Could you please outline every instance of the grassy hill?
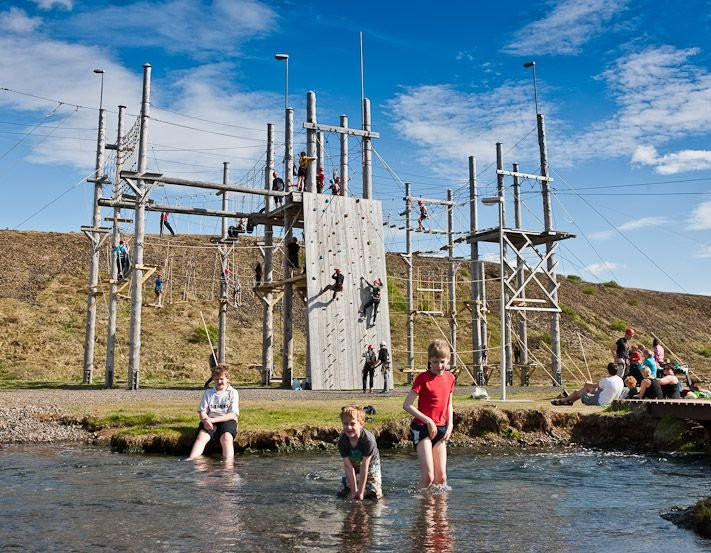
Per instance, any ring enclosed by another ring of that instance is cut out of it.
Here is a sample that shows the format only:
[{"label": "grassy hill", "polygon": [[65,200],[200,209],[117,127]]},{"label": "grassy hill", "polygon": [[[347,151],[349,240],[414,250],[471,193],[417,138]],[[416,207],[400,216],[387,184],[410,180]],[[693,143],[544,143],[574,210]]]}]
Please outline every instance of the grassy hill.
[{"label": "grassy hill", "polygon": [[[0,385],[9,386],[37,383],[81,383],[88,263],[88,239],[81,233],[0,232]],[[593,376],[600,373],[608,359],[609,346],[629,324],[638,332],[635,341],[651,346],[652,332],[658,335],[674,352],[705,378],[711,377],[711,301],[709,297],[621,288],[613,283],[593,284],[562,276],[560,291],[564,378],[568,382],[581,380],[576,366],[586,372],[580,345],[581,339]],[[216,335],[219,285],[218,253],[205,236],[182,236],[162,239],[152,234],[146,238],[145,264],[158,266],[168,280],[163,309],[143,308],[142,381],[144,385],[189,385],[201,383],[206,378],[209,350],[201,319],[201,312],[208,323],[210,334]],[[261,306],[250,290],[254,266],[261,257],[253,238],[245,238],[230,258],[242,285],[242,301],[239,309],[229,308],[227,357],[241,384],[259,383],[257,364],[261,361]],[[387,296],[391,309],[392,351],[396,368],[405,364],[405,264],[397,254],[388,255],[389,290]],[[463,301],[470,297],[469,269],[464,264],[458,271],[458,297],[459,349],[463,360],[471,364],[471,316]],[[117,386],[126,385],[127,371],[129,302],[122,298],[118,310]],[[428,320],[419,318],[416,322],[416,363],[423,367],[427,342],[450,331],[447,319]],[[548,365],[550,356],[545,346],[550,340],[547,318],[539,314],[529,317],[529,344],[534,357]],[[106,337],[107,293],[98,297],[95,383],[103,383]],[[438,287],[446,274],[446,265],[438,261],[417,259],[414,270],[426,287]],[[304,373],[305,346],[303,305],[295,301],[295,363],[297,376]],[[498,360],[499,323],[494,312],[489,314],[490,360]],[[281,318],[279,303],[275,311],[275,366],[280,370]],[[487,297],[495,299],[498,293],[497,267],[487,266]],[[102,252],[101,289],[107,291],[109,253],[107,248]],[[434,293],[422,298],[421,308],[438,309],[442,300]],[[547,375],[540,369],[533,373],[533,383],[548,383]],[[147,304],[153,300],[152,279],[145,285],[144,298]],[[280,272],[281,257],[276,255],[275,265]],[[406,376],[398,372],[396,381],[403,382]],[[498,375],[493,373],[492,382],[498,382]]]}]

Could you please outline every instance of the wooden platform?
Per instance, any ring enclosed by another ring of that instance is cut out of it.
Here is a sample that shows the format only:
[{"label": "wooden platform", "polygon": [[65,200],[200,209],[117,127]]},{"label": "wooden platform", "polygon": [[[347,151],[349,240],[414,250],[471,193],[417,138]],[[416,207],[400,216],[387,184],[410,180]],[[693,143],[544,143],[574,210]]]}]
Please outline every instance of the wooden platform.
[{"label": "wooden platform", "polygon": [[711,421],[711,400],[705,399],[626,399],[613,401],[613,405],[630,405],[636,408],[646,408],[647,412],[654,416],[670,416],[678,418],[691,419],[703,421]]},{"label": "wooden platform", "polygon": [[[385,340],[391,350],[390,331],[381,203],[377,201],[317,194],[303,193],[302,198],[305,235],[308,239],[305,248],[308,325],[308,372],[313,390],[349,390],[362,388],[362,369],[367,345],[372,344],[377,353],[380,341]],[[370,297],[369,287],[360,280],[361,275],[370,282],[379,277],[383,283],[380,306],[375,324],[358,316],[359,309]],[[333,298],[333,291],[324,289],[333,283],[331,276],[338,267],[345,276],[344,289]],[[382,388],[383,383],[380,369],[375,370],[374,388]]]}]

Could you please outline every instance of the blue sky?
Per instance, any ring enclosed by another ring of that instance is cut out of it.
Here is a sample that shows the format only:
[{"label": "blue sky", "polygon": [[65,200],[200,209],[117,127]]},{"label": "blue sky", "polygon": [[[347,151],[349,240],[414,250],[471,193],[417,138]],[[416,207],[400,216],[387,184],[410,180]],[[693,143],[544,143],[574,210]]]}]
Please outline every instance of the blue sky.
[{"label": "blue sky", "polygon": [[[133,122],[139,106],[143,62],[153,64],[150,169],[185,178],[220,180],[222,161],[230,161],[233,182],[255,183],[264,160],[266,122],[276,122],[278,143],[283,133],[284,65],[273,58],[275,52],[289,53],[289,102],[295,109],[297,149],[304,144],[305,91],[317,92],[319,122],[335,125],[343,112],[355,127],[360,121],[359,30],[364,34],[365,92],[373,104],[373,127],[377,132],[374,189],[392,223],[401,221],[403,181],[411,181],[415,195],[444,198],[451,187],[460,203],[454,219],[462,231],[468,224],[467,156],[476,156],[483,195],[495,191],[495,142],[504,143],[504,164],[520,163],[522,172],[538,172],[532,75],[522,62],[536,60],[539,108],[545,114],[554,192],[554,227],[579,235],[561,246],[559,271],[595,282],[614,280],[628,287],[711,294],[711,66],[711,2],[694,0],[685,3],[603,0],[468,2],[286,2],[173,0],[161,2],[84,2],[72,0],[38,0],[1,4],[0,15],[0,141],[0,227],[33,230],[76,231],[90,220],[92,187],[83,181],[94,165],[99,81],[92,69],[105,69],[104,96],[110,141],[115,138],[115,106],[125,104]],[[215,195],[165,187],[154,192],[161,202],[217,208]],[[541,204],[535,183],[524,182],[524,227],[540,228]],[[176,216],[178,232],[216,233],[217,221]],[[328,135],[326,173],[338,162],[338,137]],[[387,248],[402,251],[405,237],[395,230],[386,232]],[[414,248],[427,251],[442,245],[435,239],[418,236]],[[495,226],[495,210],[481,206],[482,226]],[[433,207],[433,227],[446,228],[445,212]],[[258,209],[257,200],[239,199],[238,209]],[[351,186],[357,188],[362,173],[355,162]],[[351,160],[359,160],[358,143],[351,139]],[[150,215],[148,230],[156,231],[158,215]]]}]

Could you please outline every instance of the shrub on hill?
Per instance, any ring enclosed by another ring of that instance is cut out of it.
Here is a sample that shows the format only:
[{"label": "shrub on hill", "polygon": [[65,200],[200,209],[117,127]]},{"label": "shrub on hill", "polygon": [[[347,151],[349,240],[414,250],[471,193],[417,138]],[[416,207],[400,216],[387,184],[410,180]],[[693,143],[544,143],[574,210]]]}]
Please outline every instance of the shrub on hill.
[{"label": "shrub on hill", "polygon": [[617,281],[611,280],[604,283],[602,285],[608,288],[620,289],[623,287],[616,282]]},{"label": "shrub on hill", "polygon": [[578,283],[581,282],[582,282],[582,278],[580,276],[576,275],[567,275],[566,277],[569,281]]}]

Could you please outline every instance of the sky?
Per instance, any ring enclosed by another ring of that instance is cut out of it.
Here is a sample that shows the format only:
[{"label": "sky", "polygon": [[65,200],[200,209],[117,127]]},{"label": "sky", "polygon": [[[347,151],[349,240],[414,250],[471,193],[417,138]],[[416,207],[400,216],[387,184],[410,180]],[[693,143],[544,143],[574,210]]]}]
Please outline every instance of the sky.
[{"label": "sky", "polygon": [[[181,178],[222,181],[222,162],[230,162],[231,182],[262,187],[268,121],[276,124],[277,167],[283,158],[285,63],[274,59],[275,52],[289,54],[288,104],[295,109],[295,150],[303,149],[307,90],[317,92],[317,121],[337,126],[340,114],[348,114],[351,127],[360,127],[361,84],[359,34],[363,32],[363,89],[372,104],[372,128],[381,135],[374,142],[374,193],[391,225],[402,225],[404,182],[411,182],[414,196],[444,199],[450,188],[456,201],[455,226],[460,232],[469,229],[468,156],[476,157],[480,196],[496,194],[495,144],[501,141],[505,168],[517,161],[523,173],[539,173],[533,71],[522,64],[535,60],[538,109],[545,115],[555,228],[577,236],[560,244],[558,271],[598,283],[613,280],[626,287],[711,295],[711,36],[711,1],[691,0],[682,5],[666,1],[577,0],[474,2],[347,2],[228,0],[123,1],[31,0],[0,3],[0,228],[70,232],[91,222],[92,185],[84,180],[94,172],[99,101],[107,110],[108,142],[115,142],[117,105],[127,106],[127,128],[134,124],[140,105],[143,64],[152,64],[148,169]],[[166,186],[151,192],[158,203],[218,209],[220,199],[208,191]],[[523,227],[540,231],[543,217],[539,182],[522,182]],[[178,233],[219,233],[217,220],[172,215]],[[361,189],[360,143],[352,136],[349,143],[353,191]],[[325,134],[326,174],[338,166],[338,136]],[[416,235],[413,248],[418,251],[440,250],[445,238]],[[386,226],[386,249],[404,251],[404,232]],[[480,227],[497,227],[497,209],[479,205]],[[431,227],[446,229],[446,210],[432,204]],[[259,210],[259,200],[250,196],[235,199],[237,210]],[[507,180],[507,224],[512,227],[511,182]],[[157,232],[158,214],[149,216],[147,232]],[[482,248],[485,259],[496,260],[496,246]],[[461,245],[456,254],[468,257],[468,246]],[[106,170],[111,175],[113,158],[109,151]],[[102,98],[100,77],[93,69],[104,69]]]}]

